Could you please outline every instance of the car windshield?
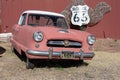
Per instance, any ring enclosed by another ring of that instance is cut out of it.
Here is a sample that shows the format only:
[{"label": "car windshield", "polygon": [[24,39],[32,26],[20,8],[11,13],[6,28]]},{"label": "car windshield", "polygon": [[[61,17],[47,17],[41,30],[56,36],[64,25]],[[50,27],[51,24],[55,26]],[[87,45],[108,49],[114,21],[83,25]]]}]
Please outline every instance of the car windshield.
[{"label": "car windshield", "polygon": [[44,27],[44,26],[48,27],[51,26],[61,28],[67,29],[68,27],[68,26],[64,18],[62,17],[57,16],[45,15],[33,14],[29,14],[28,19],[28,25],[33,26],[40,26]]}]

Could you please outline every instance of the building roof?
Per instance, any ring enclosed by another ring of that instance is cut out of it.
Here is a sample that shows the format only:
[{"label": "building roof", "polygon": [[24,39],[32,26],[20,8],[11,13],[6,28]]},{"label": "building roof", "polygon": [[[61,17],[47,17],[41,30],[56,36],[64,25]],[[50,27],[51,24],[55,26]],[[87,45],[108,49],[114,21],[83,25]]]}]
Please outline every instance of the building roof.
[{"label": "building roof", "polygon": [[26,13],[39,14],[47,15],[58,16],[63,17],[65,16],[59,13],[52,12],[46,11],[34,10],[26,10],[28,11],[24,11],[23,14]]}]

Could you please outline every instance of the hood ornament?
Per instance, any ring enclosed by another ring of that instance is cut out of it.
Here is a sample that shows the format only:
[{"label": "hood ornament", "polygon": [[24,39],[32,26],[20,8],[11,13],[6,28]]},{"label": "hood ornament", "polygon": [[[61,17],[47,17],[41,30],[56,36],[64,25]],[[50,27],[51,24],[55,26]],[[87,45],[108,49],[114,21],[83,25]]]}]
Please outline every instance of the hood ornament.
[{"label": "hood ornament", "polygon": [[58,30],[58,32],[63,33],[69,33],[69,31],[64,29],[62,30]]}]

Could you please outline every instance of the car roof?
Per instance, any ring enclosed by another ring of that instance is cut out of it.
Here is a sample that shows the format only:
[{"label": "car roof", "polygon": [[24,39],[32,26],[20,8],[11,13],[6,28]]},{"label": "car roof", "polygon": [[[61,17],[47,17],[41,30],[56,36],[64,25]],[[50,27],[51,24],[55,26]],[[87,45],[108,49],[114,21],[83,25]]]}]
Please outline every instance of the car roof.
[{"label": "car roof", "polygon": [[64,17],[65,16],[59,13],[52,12],[46,11],[34,10],[26,10],[28,11],[24,11],[23,14],[26,13],[39,14],[47,15],[56,16]]}]

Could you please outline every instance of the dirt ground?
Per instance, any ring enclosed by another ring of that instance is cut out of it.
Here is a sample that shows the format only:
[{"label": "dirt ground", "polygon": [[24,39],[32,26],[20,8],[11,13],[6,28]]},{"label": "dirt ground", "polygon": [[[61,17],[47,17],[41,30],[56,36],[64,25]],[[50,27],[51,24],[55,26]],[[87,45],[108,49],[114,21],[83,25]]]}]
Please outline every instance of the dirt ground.
[{"label": "dirt ground", "polygon": [[12,53],[10,46],[10,43],[0,42],[0,53],[2,54],[0,58],[0,80],[120,80],[120,40],[106,39],[97,39],[96,43],[94,46],[94,51],[96,55],[95,56],[91,61],[87,60],[82,63],[82,64],[77,61],[43,61],[41,60],[39,64],[33,69],[26,69],[25,64],[25,62],[20,60],[16,54]]}]

